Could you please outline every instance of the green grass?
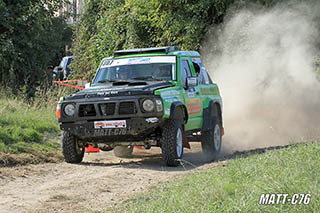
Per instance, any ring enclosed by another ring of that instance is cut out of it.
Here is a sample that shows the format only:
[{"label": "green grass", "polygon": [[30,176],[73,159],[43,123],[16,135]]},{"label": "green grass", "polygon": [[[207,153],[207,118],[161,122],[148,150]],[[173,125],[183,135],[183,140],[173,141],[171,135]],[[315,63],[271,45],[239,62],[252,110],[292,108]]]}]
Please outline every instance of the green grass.
[{"label": "green grass", "polygon": [[55,117],[55,109],[51,106],[45,106],[37,107],[33,105],[29,105],[22,101],[15,99],[2,98],[0,100],[0,153],[4,154],[19,154],[23,153],[28,154],[32,154],[33,156],[42,155],[47,152],[56,152],[59,148],[58,139],[59,129],[57,121]]},{"label": "green grass", "polygon": [[[227,160],[225,166],[217,167],[203,171],[195,171],[191,174],[181,179],[177,178],[168,183],[159,185],[152,188],[149,192],[138,195],[122,203],[113,211],[126,212],[320,212],[320,143],[317,142],[294,145],[287,148],[268,150],[263,154],[253,153],[245,155],[239,155],[234,159]],[[270,205],[259,205],[259,200],[262,193],[288,193],[290,196],[297,193],[311,193],[311,200],[309,205],[276,204]]]}]

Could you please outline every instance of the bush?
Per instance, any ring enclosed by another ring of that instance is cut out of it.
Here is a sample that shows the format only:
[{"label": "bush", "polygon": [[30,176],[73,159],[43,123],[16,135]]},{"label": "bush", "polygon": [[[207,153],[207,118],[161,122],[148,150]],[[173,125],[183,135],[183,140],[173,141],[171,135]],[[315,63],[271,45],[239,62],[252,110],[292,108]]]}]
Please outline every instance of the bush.
[{"label": "bush", "polygon": [[[93,77],[99,63],[102,58],[113,54],[114,50],[133,48],[179,45],[183,49],[199,50],[201,41],[204,37],[210,25],[221,22],[228,6],[235,0],[225,0],[215,1],[207,0],[199,1],[185,0],[181,1],[169,0],[154,0],[150,1],[136,0],[131,0],[127,1],[121,0],[93,0],[88,2],[84,13],[80,18],[80,22],[76,25],[74,33],[75,37],[72,51],[77,57],[73,65],[73,69],[78,71],[74,75],[90,79]],[[92,14],[98,14],[93,17]]]},{"label": "bush", "polygon": [[37,0],[13,1],[4,1],[0,0],[0,64],[0,84],[10,89],[17,94],[19,90],[23,90],[27,93],[28,97],[32,97],[35,92],[35,88],[44,82],[49,82],[52,76],[51,71],[47,69],[48,65],[53,65],[57,63],[56,60],[63,55],[65,45],[71,43],[71,31],[65,22],[63,18],[54,16],[54,11],[59,7],[59,1],[44,0],[44,1]]}]

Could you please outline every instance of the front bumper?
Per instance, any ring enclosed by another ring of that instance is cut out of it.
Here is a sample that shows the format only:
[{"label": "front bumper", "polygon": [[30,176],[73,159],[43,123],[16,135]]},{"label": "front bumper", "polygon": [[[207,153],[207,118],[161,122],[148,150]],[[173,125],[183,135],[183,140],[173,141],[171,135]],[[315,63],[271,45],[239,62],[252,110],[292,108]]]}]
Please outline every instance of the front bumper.
[{"label": "front bumper", "polygon": [[88,142],[98,142],[100,143],[117,142],[143,141],[149,138],[155,137],[157,132],[157,128],[162,126],[164,122],[163,118],[159,117],[153,117],[149,118],[129,118],[125,119],[126,123],[126,128],[95,128],[94,121],[81,121],[69,123],[60,123],[60,128],[64,131],[70,132],[76,136],[81,140]]}]

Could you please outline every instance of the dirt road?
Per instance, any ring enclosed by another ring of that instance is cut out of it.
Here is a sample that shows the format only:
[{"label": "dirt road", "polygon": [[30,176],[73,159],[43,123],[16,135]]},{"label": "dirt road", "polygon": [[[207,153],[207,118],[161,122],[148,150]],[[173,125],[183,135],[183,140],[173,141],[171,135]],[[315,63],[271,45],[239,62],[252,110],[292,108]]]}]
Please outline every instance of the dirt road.
[{"label": "dirt road", "polygon": [[162,161],[159,148],[153,148],[150,150],[134,150],[134,157],[129,159],[121,159],[114,156],[112,152],[106,152],[85,154],[84,162],[80,164],[69,164],[65,163],[32,165],[12,168],[0,168],[0,212],[86,212],[90,210],[102,210],[109,206],[122,200],[126,199],[134,193],[142,191],[154,184],[159,182],[168,180],[175,176],[183,175],[189,172],[195,171],[195,168],[203,168],[207,166],[206,160],[201,157],[201,148],[199,143],[192,143],[192,150],[185,149],[184,160],[193,164],[185,163],[185,167],[171,168],[166,167]]}]

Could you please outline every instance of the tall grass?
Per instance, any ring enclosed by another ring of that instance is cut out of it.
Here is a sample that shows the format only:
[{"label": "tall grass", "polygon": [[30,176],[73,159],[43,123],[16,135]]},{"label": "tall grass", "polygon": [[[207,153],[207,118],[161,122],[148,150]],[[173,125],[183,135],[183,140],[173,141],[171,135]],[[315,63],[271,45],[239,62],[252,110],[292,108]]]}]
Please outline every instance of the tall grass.
[{"label": "tall grass", "polygon": [[[208,170],[196,172],[183,178],[176,178],[168,183],[157,186],[146,193],[138,195],[131,199],[121,204],[115,211],[120,212],[320,212],[320,142],[315,142],[289,146],[291,147],[274,150],[267,150],[262,154],[255,153],[248,155],[238,156],[237,158],[226,161],[221,167],[215,167]],[[301,204],[292,204],[289,200],[282,205],[283,199],[280,204],[260,205],[259,202],[262,193],[287,193],[289,199],[295,194],[311,194],[311,199],[309,205]]]},{"label": "tall grass", "polygon": [[49,135],[50,134],[57,135],[59,131],[56,119],[55,118],[54,107],[37,107],[27,104],[23,101],[16,99],[8,99],[0,98],[0,152],[11,153],[26,152],[30,151],[30,146],[36,144],[40,144],[44,143],[45,134]]},{"label": "tall grass", "polygon": [[[31,99],[26,99],[22,93],[18,95],[14,95],[7,90],[4,89],[0,90],[0,154],[18,154],[24,153],[34,155],[30,157],[36,156],[45,152],[55,152],[60,149],[59,142],[59,136],[60,132],[55,114],[55,108],[60,96],[74,92],[68,88],[54,87],[50,89],[42,90],[39,89],[36,93],[38,95]],[[1,155],[0,156],[0,165],[1,163]]]}]

